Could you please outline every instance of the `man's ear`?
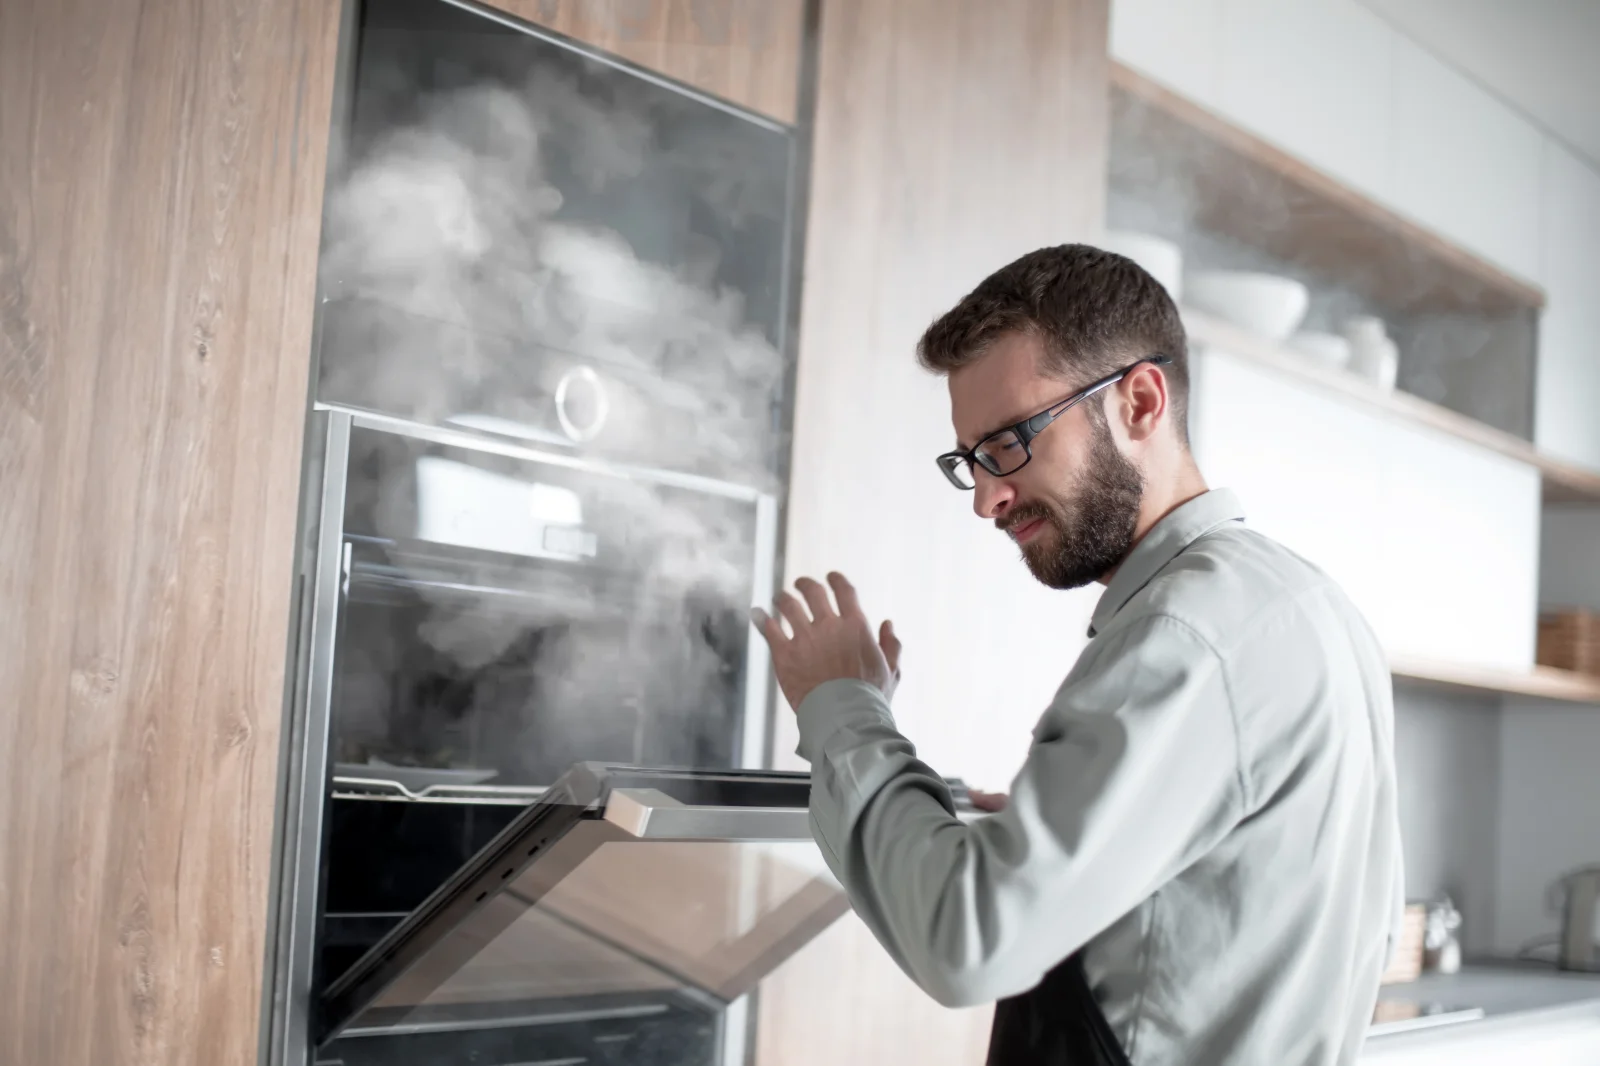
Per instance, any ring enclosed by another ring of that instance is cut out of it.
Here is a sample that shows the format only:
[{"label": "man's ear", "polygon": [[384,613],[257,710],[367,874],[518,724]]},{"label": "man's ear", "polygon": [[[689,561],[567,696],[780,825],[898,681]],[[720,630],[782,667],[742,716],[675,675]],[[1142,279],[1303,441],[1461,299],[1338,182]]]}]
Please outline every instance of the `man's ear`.
[{"label": "man's ear", "polygon": [[1169,408],[1170,402],[1165,375],[1150,363],[1142,363],[1128,373],[1121,384],[1125,407],[1125,424],[1130,441],[1142,441],[1152,436],[1161,423]]}]

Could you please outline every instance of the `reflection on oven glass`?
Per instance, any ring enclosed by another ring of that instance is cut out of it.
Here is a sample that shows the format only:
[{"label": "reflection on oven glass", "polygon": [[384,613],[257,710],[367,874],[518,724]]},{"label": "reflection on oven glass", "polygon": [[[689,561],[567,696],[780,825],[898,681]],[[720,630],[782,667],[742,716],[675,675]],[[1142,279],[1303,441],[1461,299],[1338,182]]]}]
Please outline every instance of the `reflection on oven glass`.
[{"label": "reflection on oven glass", "polygon": [[557,1000],[679,991],[710,1005],[742,995],[786,944],[832,921],[844,905],[838,884],[819,866],[813,843],[634,842],[604,843],[569,873],[552,864],[534,864],[506,891],[472,916],[385,991],[356,1026],[380,1016],[386,1026],[506,1012],[509,1004],[553,1009]]},{"label": "reflection on oven glass", "polygon": [[[349,1062],[420,1063],[447,1051],[451,1062],[548,1062],[569,1054],[584,1062],[690,1066],[716,1063],[716,1031],[722,1005],[746,991],[773,963],[836,918],[846,904],[811,842],[748,844],[664,842],[603,843],[563,877],[536,864],[412,966],[328,1048]],[[523,1059],[505,1059],[507,1041],[514,1041]]]}]

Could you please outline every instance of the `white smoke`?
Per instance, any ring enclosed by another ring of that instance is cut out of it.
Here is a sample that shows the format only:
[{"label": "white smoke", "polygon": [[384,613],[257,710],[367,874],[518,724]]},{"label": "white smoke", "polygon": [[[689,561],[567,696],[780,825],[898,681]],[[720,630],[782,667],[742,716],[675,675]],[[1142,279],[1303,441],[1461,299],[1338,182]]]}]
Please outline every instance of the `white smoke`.
[{"label": "white smoke", "polygon": [[[703,245],[680,267],[646,262],[618,231],[560,220],[564,196],[546,177],[546,153],[558,145],[567,171],[594,190],[639,173],[652,146],[650,116],[586,98],[573,82],[541,75],[519,91],[488,85],[442,95],[426,103],[420,120],[389,132],[368,148],[329,193],[324,225],[323,288],[328,298],[321,395],[435,424],[470,414],[510,420],[549,436],[560,432],[551,415],[558,379],[576,365],[589,368],[602,382],[610,410],[603,429],[584,451],[618,461],[699,473],[771,491],[774,426],[772,398],[783,371],[782,357],[760,329],[748,323],[740,293],[710,285],[720,250]],[[420,636],[468,671],[493,662],[535,630],[561,618],[591,618],[538,644],[537,696],[527,711],[547,731],[551,719],[627,707],[680,715],[683,730],[702,728],[691,716],[728,670],[702,626],[705,604],[749,605],[750,547],[747,527],[724,520],[725,512],[639,483],[597,479],[583,490],[601,493],[604,513],[626,516],[626,530],[596,529],[603,541],[626,532],[632,599],[622,623],[593,590],[575,585],[561,608],[505,610],[497,597],[436,596]],[[751,184],[737,170],[737,151],[696,142],[708,180],[698,192],[735,220],[752,207]],[[384,693],[375,692],[341,713],[341,729],[375,735],[383,731]],[[405,500],[384,499],[379,513],[406,514]],[[398,483],[379,490],[392,498],[413,490]]]}]

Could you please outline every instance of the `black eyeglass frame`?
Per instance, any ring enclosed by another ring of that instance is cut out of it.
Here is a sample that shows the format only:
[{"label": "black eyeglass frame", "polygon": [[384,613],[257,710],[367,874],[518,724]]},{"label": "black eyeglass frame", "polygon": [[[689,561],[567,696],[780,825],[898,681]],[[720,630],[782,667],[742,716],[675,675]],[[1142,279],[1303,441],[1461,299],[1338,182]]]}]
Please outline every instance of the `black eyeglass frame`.
[{"label": "black eyeglass frame", "polygon": [[[995,430],[978,441],[971,449],[950,451],[937,456],[936,462],[949,481],[959,490],[972,491],[976,489],[976,478],[971,485],[961,483],[957,472],[962,464],[981,467],[994,478],[1010,476],[1025,467],[1032,460],[1031,441],[1078,403],[1119,382],[1139,366],[1146,363],[1157,366],[1171,365],[1172,359],[1167,354],[1155,354],[1136,361],[1121,369],[1092,383],[1084,388],[1021,422]],[[1024,460],[1014,468],[1002,472],[979,452],[988,441],[1007,433],[1014,433],[1025,451]]]}]

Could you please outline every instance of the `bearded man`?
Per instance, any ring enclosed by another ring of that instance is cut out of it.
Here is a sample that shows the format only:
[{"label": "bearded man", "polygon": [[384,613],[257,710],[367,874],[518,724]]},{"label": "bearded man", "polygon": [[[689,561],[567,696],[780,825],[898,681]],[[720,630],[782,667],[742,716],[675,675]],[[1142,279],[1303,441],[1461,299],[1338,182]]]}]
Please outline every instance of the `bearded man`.
[{"label": "bearded man", "polygon": [[[947,377],[957,447],[936,460],[954,489],[971,493],[976,514],[1014,540],[1034,577],[1054,589],[1104,584],[1085,647],[1035,728],[1028,755],[1007,796],[975,797],[991,814],[963,820],[942,777],[918,759],[889,710],[902,650],[889,622],[874,633],[848,580],[836,573],[778,597],[776,618],[755,612],[812,768],[811,818],[818,845],[864,921],[909,977],[946,1006],[997,1002],[989,1063],[1314,1066],[1354,1063],[1366,1034],[1403,896],[1393,760],[1392,686],[1384,654],[1369,627],[1341,590],[1319,569],[1247,526],[1233,493],[1209,489],[1189,449],[1187,340],[1176,308],[1160,284],[1128,259],[1082,244],[1033,251],[993,274],[927,330],[918,347],[923,365]],[[1005,677],[995,677],[994,699],[1005,699]]]}]

